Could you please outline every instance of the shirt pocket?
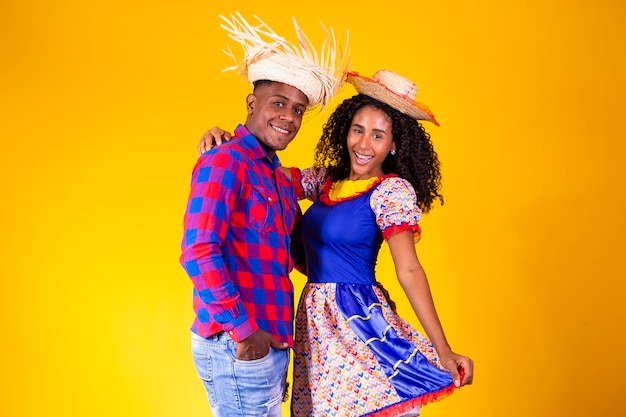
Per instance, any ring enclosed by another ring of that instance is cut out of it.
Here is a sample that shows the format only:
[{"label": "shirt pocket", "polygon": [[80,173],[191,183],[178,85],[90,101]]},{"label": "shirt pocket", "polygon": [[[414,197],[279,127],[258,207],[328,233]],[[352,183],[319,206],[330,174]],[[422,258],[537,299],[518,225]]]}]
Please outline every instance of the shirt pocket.
[{"label": "shirt pocket", "polygon": [[248,228],[263,231],[270,231],[274,226],[274,220],[277,208],[278,198],[272,191],[266,188],[258,187],[252,187],[250,191],[251,194],[246,207],[245,226]]}]

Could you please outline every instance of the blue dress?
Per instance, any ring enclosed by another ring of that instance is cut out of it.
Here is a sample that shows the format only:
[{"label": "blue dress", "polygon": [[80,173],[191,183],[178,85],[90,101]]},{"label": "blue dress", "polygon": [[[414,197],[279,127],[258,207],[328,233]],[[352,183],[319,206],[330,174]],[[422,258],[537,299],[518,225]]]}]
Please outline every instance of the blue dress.
[{"label": "blue dress", "polygon": [[292,394],[292,416],[418,416],[420,406],[449,394],[455,388],[450,374],[443,369],[431,343],[392,309],[377,283],[375,269],[377,256],[384,238],[398,231],[410,229],[419,234],[419,209],[416,205],[414,191],[408,182],[393,176],[378,177],[369,188],[350,197],[333,200],[329,197],[330,184],[311,193],[316,188],[306,182],[311,172],[304,171],[302,177],[296,176],[295,185],[301,197],[319,196],[305,213],[301,224],[308,280],[303,291],[296,317],[294,373],[294,386]]}]

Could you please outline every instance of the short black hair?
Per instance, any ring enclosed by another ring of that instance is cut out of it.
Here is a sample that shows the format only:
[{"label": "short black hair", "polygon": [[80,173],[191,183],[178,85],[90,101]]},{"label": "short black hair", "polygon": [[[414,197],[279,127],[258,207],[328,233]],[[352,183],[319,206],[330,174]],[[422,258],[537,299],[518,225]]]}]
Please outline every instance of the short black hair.
[{"label": "short black hair", "polygon": [[260,87],[272,84],[275,82],[270,80],[264,79],[260,79],[262,80],[258,80],[253,83],[253,89],[255,92],[257,88]]}]

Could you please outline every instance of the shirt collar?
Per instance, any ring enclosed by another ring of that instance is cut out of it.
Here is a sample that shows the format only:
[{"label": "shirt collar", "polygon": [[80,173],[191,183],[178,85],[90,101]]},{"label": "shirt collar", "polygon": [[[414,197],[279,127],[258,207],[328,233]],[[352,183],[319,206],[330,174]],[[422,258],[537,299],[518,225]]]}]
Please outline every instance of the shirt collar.
[{"label": "shirt collar", "polygon": [[250,152],[251,156],[255,159],[264,159],[269,162],[272,168],[276,168],[280,166],[280,162],[278,157],[275,153],[271,159],[270,159],[267,152],[255,136],[251,134],[245,126],[240,124],[236,127],[235,132],[235,136],[241,139],[242,146]]}]

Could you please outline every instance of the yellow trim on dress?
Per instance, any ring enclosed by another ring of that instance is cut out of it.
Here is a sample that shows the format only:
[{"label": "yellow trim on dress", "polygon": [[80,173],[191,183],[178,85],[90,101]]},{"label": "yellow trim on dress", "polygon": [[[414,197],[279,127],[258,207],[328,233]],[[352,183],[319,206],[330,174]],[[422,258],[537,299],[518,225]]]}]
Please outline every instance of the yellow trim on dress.
[{"label": "yellow trim on dress", "polygon": [[373,342],[376,341],[382,342],[383,343],[387,340],[387,336],[386,338],[388,332],[392,327],[391,323],[390,325],[389,323],[383,332],[383,336],[382,338],[376,337],[372,337],[366,341],[365,342],[366,345],[368,345]]},{"label": "yellow trim on dress", "polygon": [[347,322],[349,322],[356,318],[360,319],[364,321],[371,319],[372,315],[371,310],[375,307],[377,306],[382,308],[382,304],[380,303],[373,303],[368,307],[368,311],[370,311],[369,315],[365,317],[357,314],[350,316],[347,320]]},{"label": "yellow trim on dress", "polygon": [[368,179],[362,180],[352,180],[346,179],[338,181],[333,183],[328,195],[333,200],[343,199],[351,197],[357,194],[368,190],[380,177],[373,177]]},{"label": "yellow trim on dress", "polygon": [[410,356],[405,360],[398,360],[393,367],[394,371],[394,373],[390,376],[387,378],[390,380],[396,376],[400,371],[398,368],[402,362],[403,363],[408,364],[411,360],[417,353],[419,349],[420,348],[416,347]]}]

